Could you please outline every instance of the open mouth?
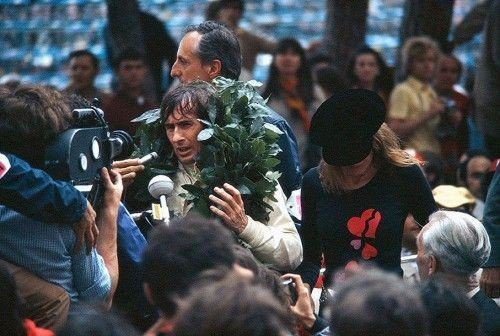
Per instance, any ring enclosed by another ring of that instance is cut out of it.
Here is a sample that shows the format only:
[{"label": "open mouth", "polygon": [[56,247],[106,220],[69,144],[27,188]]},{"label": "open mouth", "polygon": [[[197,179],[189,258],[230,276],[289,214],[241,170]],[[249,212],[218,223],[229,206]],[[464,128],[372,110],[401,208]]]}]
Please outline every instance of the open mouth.
[{"label": "open mouth", "polygon": [[176,150],[178,154],[182,156],[188,154],[190,152],[191,148],[189,147],[177,147]]}]

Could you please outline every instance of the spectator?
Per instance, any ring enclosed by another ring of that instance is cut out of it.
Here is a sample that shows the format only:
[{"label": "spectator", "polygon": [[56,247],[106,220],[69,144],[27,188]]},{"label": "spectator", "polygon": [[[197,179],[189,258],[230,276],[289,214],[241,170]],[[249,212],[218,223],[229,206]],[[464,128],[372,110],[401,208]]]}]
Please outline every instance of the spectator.
[{"label": "spectator", "polygon": [[154,305],[158,307],[161,312],[161,318],[147,335],[155,335],[158,331],[171,332],[174,323],[173,318],[179,307],[179,301],[185,298],[196,282],[205,271],[216,269],[222,270],[226,274],[240,271],[239,276],[247,277],[249,272],[241,273],[241,268],[235,268],[236,259],[234,254],[232,245],[236,243],[231,233],[220,224],[214,221],[206,220],[191,215],[185,218],[172,221],[169,226],[158,226],[151,233],[148,246],[143,254],[144,289],[147,296]]},{"label": "spectator", "polygon": [[272,53],[276,47],[276,42],[239,27],[239,23],[244,14],[245,0],[217,0],[219,3],[219,8],[217,17],[220,22],[228,26],[233,31],[237,38],[241,49],[242,65],[242,69],[246,78],[241,78],[244,80],[252,79],[252,73],[256,60],[257,55],[260,53]]},{"label": "spectator", "polygon": [[311,167],[316,165],[319,160],[319,154],[314,162],[308,162],[307,158],[311,156],[306,153],[312,151],[308,143],[308,134],[312,112],[325,100],[319,87],[313,84],[312,74],[306,58],[305,51],[297,40],[290,38],[280,39],[273,55],[273,60],[269,72],[269,76],[263,90],[263,98],[269,98],[268,106],[281,115],[288,123],[296,136],[302,170],[304,171]]},{"label": "spectator", "polygon": [[362,272],[354,275],[335,289],[335,293],[332,300],[330,324],[331,335],[342,336],[353,336],[357,335],[372,336],[388,336],[397,335],[420,336],[427,335],[428,324],[424,307],[416,289],[409,286],[395,275],[377,271],[366,273]]},{"label": "spectator", "polygon": [[440,155],[440,148],[436,133],[440,115],[444,110],[445,106],[431,86],[440,54],[437,44],[432,40],[426,37],[411,37],[405,43],[402,50],[402,56],[405,72],[408,77],[404,82],[397,85],[391,94],[389,102],[389,109],[387,120],[389,126],[403,141],[406,147],[412,148],[418,151],[429,151]]},{"label": "spectator", "polygon": [[85,306],[83,305],[78,307],[78,310],[69,317],[68,321],[62,330],[57,333],[57,336],[139,336],[140,334],[130,323],[115,312],[106,311],[95,307]]},{"label": "spectator", "polygon": [[350,60],[346,72],[351,88],[361,88],[376,91],[386,103],[388,102],[390,93],[393,87],[393,81],[391,73],[380,53],[369,47],[365,46],[357,50]]},{"label": "spectator", "polygon": [[479,311],[476,305],[466,295],[463,289],[457,288],[436,279],[432,278],[424,282],[420,289],[421,297],[428,315],[429,321],[429,336],[452,336],[456,335],[469,336],[474,336],[479,335],[479,328],[480,320]]},{"label": "spectator", "polygon": [[477,284],[471,285],[471,278],[487,261],[491,251],[491,247],[487,232],[479,221],[471,216],[460,212],[444,211],[439,211],[430,216],[429,222],[422,230],[418,237],[417,242],[418,253],[417,260],[420,276],[422,280],[437,276],[467,292],[468,296],[477,304],[481,314],[483,332],[489,335],[498,335],[500,331],[500,309],[493,300],[487,297]]},{"label": "spectator", "polygon": [[442,101],[445,103],[445,109],[443,113],[437,130],[441,148],[441,155],[444,165],[443,169],[444,175],[444,182],[447,184],[455,184],[455,174],[460,156],[468,149],[468,143],[467,114],[470,107],[470,101],[467,95],[456,90],[455,86],[458,82],[460,78],[462,70],[462,65],[459,59],[455,56],[451,54],[443,54],[439,60],[434,83],[434,88]]},{"label": "spectator", "polygon": [[[180,43],[177,55],[177,60],[174,64],[171,71],[172,76],[178,78],[182,84],[191,82],[197,79],[205,81],[210,81],[218,76],[223,76],[237,81],[241,71],[241,57],[240,46],[236,37],[232,32],[223,26],[214,22],[209,21],[196,25],[190,26],[186,29],[185,34]],[[282,174],[279,181],[287,197],[295,190],[300,188],[301,175],[296,138],[286,121],[273,110],[264,120],[274,125],[284,133],[278,138],[278,144],[282,150],[277,157],[281,163],[275,168]]]},{"label": "spectator", "polygon": [[272,294],[265,288],[244,282],[225,281],[204,288],[194,293],[187,301],[186,307],[180,313],[173,333],[178,336],[186,336],[197,335],[201,336],[222,335],[234,335],[257,336],[261,335],[276,336],[292,334],[294,330],[293,318],[285,308],[274,299]]},{"label": "spectator", "polygon": [[[285,203],[285,197],[279,185],[273,196],[274,200],[268,199],[264,201],[273,208],[266,222],[259,222],[246,215],[242,198],[239,191],[226,182],[221,188],[217,187],[209,198],[212,203],[210,209],[248,247],[259,261],[271,267],[281,271],[293,270],[301,262],[302,252],[299,236],[293,222],[288,214]],[[184,184],[196,184],[196,176],[195,157],[199,154],[202,144],[197,138],[203,126],[199,119],[209,120],[207,110],[209,102],[212,96],[213,88],[206,82],[195,82],[177,88],[171,91],[165,96],[161,106],[161,118],[169,145],[178,163],[178,169],[173,176],[174,188],[172,195],[167,199],[168,208],[177,216],[185,216],[192,207],[181,194],[185,193]]]},{"label": "spectator", "polygon": [[0,265],[0,302],[2,303],[0,306],[0,328],[4,335],[15,336],[52,336],[55,334],[51,331],[37,327],[34,322],[26,318],[22,309],[21,299],[18,295],[15,281],[7,269]]},{"label": "spectator", "polygon": [[323,95],[325,99],[330,97],[334,94],[340,91],[347,89],[348,87],[344,79],[335,68],[334,66],[326,64],[327,65],[317,65],[314,69],[314,73],[317,83],[323,91]]},{"label": "spectator", "polygon": [[77,94],[92,102],[94,98],[98,98],[101,104],[106,104],[107,100],[110,97],[94,86],[95,79],[99,72],[99,61],[94,54],[87,50],[78,50],[71,52],[68,58],[68,69],[70,80],[70,84],[63,90],[70,94],[72,93]]},{"label": "spectator", "polygon": [[385,118],[385,104],[376,92],[363,89],[351,89],[336,94],[322,104],[312,119],[311,136],[314,143],[322,147],[323,159],[318,166],[304,175],[302,187],[302,204],[303,224],[301,234],[304,251],[304,261],[297,270],[305,282],[313,288],[320,270],[320,261],[323,253],[326,265],[325,277],[329,280],[333,270],[357,263],[361,260],[372,261],[384,269],[401,274],[401,250],[403,226],[407,216],[410,212],[418,223],[425,223],[428,217],[436,208],[429,186],[416,160],[400,148],[397,137],[383,122]]},{"label": "spectator", "polygon": [[[73,302],[81,300],[102,301],[110,305],[118,278],[116,251],[116,221],[122,186],[121,179],[117,174],[103,170],[102,174],[105,190],[103,207],[97,218],[100,234],[97,240],[96,248],[92,249],[90,256],[86,256],[84,251],[73,253],[76,241],[72,228],[55,223],[44,223],[28,218],[17,212],[4,206],[0,207],[0,217],[3,223],[0,227],[0,258],[20,266],[48,281],[63,287],[68,293]],[[9,151],[23,157],[31,164],[41,164],[45,147],[61,132],[70,126],[72,116],[67,101],[56,91],[47,87],[20,87],[9,95],[2,97],[3,102],[2,119],[10,132],[3,132],[2,150]],[[30,143],[35,150],[26,149],[26,143]]]},{"label": "spectator", "polygon": [[494,157],[500,157],[500,119],[498,111],[500,110],[500,40],[499,36],[500,32],[500,0],[491,0],[485,2],[483,7],[486,7],[487,18],[484,25],[483,46],[475,80],[474,93],[476,108],[476,118],[478,126],[485,138],[485,143],[490,155]]},{"label": "spectator", "polygon": [[472,210],[472,215],[480,220],[483,218],[484,206],[485,192],[483,189],[482,182],[486,175],[490,167],[491,161],[486,155],[486,152],[480,151],[476,151],[472,152],[468,152],[465,161],[462,162],[459,168],[459,178],[465,182],[465,187],[471,192],[475,199],[475,205]]},{"label": "spectator", "polygon": [[144,62],[144,57],[141,53],[134,49],[127,49],[120,53],[114,62],[114,71],[118,78],[118,89],[103,107],[105,114],[105,118],[112,130],[123,130],[133,136],[137,128],[135,124],[131,123],[131,120],[148,110],[155,108],[155,103],[145,97],[143,93],[144,78],[147,70]]},{"label": "spectator", "polygon": [[492,298],[500,298],[500,214],[500,167],[497,160],[496,170],[491,183],[486,200],[483,220],[483,224],[487,231],[491,242],[492,249],[490,258],[485,266],[484,266],[480,281],[481,283],[481,288]]},{"label": "spectator", "polygon": [[433,195],[437,205],[441,209],[446,210],[459,211],[467,213],[472,215],[472,210],[475,205],[475,200],[474,196],[470,192],[470,191],[463,187],[457,187],[450,185],[441,185],[433,189]]}]

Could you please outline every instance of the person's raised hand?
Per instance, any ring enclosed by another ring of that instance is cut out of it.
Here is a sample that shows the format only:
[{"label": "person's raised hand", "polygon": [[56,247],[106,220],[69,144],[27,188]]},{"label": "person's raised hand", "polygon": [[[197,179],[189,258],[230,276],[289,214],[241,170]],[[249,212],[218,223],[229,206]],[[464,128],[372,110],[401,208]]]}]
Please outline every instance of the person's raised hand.
[{"label": "person's raised hand", "polygon": [[133,183],[134,180],[138,173],[142,172],[145,168],[145,166],[139,163],[139,159],[127,159],[125,160],[114,161],[112,165],[113,170],[114,170],[121,175],[123,181],[123,185],[126,187]]},{"label": "person's raised hand", "polygon": [[210,206],[210,210],[216,215],[221,218],[225,225],[237,234],[241,234],[248,224],[248,219],[245,213],[244,204],[240,193],[236,188],[226,182],[222,188],[216,187],[214,189],[215,194],[211,194],[209,198],[215,205]]}]

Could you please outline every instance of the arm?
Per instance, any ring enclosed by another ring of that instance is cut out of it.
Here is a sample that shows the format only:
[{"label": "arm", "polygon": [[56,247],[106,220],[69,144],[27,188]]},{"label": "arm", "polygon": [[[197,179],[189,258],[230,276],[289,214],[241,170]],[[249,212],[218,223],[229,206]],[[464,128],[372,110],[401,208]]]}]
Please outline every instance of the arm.
[{"label": "arm", "polygon": [[316,282],[320,271],[320,267],[322,251],[322,246],[321,239],[317,236],[316,227],[316,218],[315,214],[316,210],[316,196],[318,191],[316,190],[314,185],[311,181],[312,174],[317,172],[310,170],[304,177],[301,190],[302,218],[301,238],[304,252],[304,260],[301,265],[297,268],[296,273],[300,274],[304,282],[309,285],[311,289],[314,288]]},{"label": "arm", "polygon": [[285,120],[280,121],[278,120],[273,123],[283,134],[280,135],[277,142],[282,151],[277,156],[280,162],[275,169],[282,174],[279,179],[279,182],[282,187],[286,197],[289,197],[293,191],[299,189],[300,187],[302,177],[301,174],[297,141],[290,127]]},{"label": "arm", "polygon": [[401,85],[396,86],[391,94],[389,102],[389,107],[387,117],[387,125],[401,138],[405,138],[409,136],[418,128],[444,110],[444,106],[442,102],[438,100],[432,102],[428,111],[425,111],[419,115],[414,117],[409,115],[412,98],[412,94],[409,88]]},{"label": "arm", "polygon": [[302,247],[299,235],[292,220],[286,209],[284,194],[280,187],[275,191],[274,196],[278,202],[269,201],[269,205],[274,209],[270,214],[269,222],[266,224],[259,222],[246,215],[245,215],[243,202],[237,189],[225,183],[224,189],[218,188],[215,191],[217,196],[211,194],[210,198],[215,204],[219,205],[220,209],[214,206],[210,207],[211,211],[221,218],[226,225],[237,234],[242,241],[247,244],[254,255],[261,262],[270,265],[271,267],[280,271],[287,271],[295,269],[300,263],[302,259]]},{"label": "arm", "polygon": [[296,274],[286,274],[281,277],[284,279],[292,278],[297,294],[297,300],[295,304],[290,307],[292,312],[299,322],[300,321],[311,334],[316,334],[323,331],[328,327],[328,323],[323,319],[317,316],[314,312],[314,308],[312,298],[309,290],[306,284],[303,283],[301,277]]},{"label": "arm", "polygon": [[406,168],[405,170],[405,174],[402,178],[402,182],[400,188],[408,201],[408,207],[409,211],[413,216],[415,220],[420,227],[427,224],[429,216],[434,212],[438,210],[429,185],[421,169],[416,165]]},{"label": "arm", "polygon": [[394,117],[389,117],[387,122],[389,127],[401,138],[405,138],[411,135],[418,128],[444,111],[444,104],[439,100],[437,99],[432,102],[428,111],[426,111],[419,116],[415,118],[411,118],[405,119]]},{"label": "arm", "polygon": [[98,254],[102,257],[111,280],[111,288],[106,301],[107,306],[111,308],[112,299],[117,286],[118,278],[118,264],[117,241],[117,221],[121,195],[123,191],[123,185],[121,175],[116,172],[103,168],[101,175],[104,183],[105,191],[102,209],[97,217],[97,221],[100,228],[100,234],[97,241],[96,248]]},{"label": "arm", "polygon": [[480,281],[480,285],[489,296],[495,298],[500,297],[500,165],[497,166],[495,174],[490,185],[485,204],[485,208],[483,220],[483,224],[489,235],[491,246],[491,255],[483,270]]},{"label": "arm", "polygon": [[53,180],[48,174],[41,170],[33,168],[25,161],[13,155],[5,153],[10,163],[11,167],[0,181],[0,202],[8,207],[34,219],[46,222],[69,223],[73,224],[82,218],[86,210],[87,202],[84,196],[70,184],[65,182]]},{"label": "arm", "polygon": [[98,231],[95,221],[95,212],[90,204],[81,193],[68,183],[54,180],[42,170],[33,168],[26,162],[10,154],[4,154],[10,164],[10,168],[0,180],[0,202],[10,208],[34,219],[46,222],[67,223],[72,224],[77,238],[75,247],[78,251],[85,239],[88,254],[97,239]]}]

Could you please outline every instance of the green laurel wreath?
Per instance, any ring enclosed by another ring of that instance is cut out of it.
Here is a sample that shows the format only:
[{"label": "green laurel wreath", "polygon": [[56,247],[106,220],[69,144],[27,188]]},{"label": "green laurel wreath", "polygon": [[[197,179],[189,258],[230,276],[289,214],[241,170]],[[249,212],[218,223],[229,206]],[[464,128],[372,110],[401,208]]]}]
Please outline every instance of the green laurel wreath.
[{"label": "green laurel wreath", "polygon": [[[273,195],[277,187],[280,174],[272,169],[281,162],[275,157],[281,150],[276,142],[282,132],[275,126],[264,121],[270,111],[265,101],[255,89],[261,84],[255,81],[244,82],[218,77],[211,82],[216,89],[215,95],[210,99],[208,109],[209,120],[200,120],[206,126],[198,135],[198,139],[203,145],[195,163],[199,170],[196,184],[181,186],[188,192],[182,195],[186,200],[194,204],[193,208],[203,215],[210,216],[209,206],[212,204],[208,197],[216,186],[220,187],[225,183],[229,183],[238,189],[244,202],[246,214],[258,221],[267,221],[272,207],[265,202],[266,198],[275,201]],[[158,135],[159,113],[150,111],[135,120],[143,122],[138,131],[140,142],[138,156],[156,150]],[[154,167],[152,169],[168,171],[173,167],[167,158],[163,167]]]}]

